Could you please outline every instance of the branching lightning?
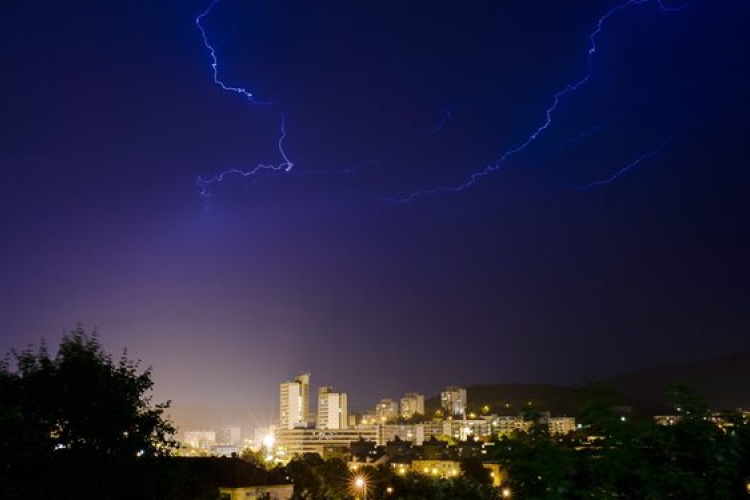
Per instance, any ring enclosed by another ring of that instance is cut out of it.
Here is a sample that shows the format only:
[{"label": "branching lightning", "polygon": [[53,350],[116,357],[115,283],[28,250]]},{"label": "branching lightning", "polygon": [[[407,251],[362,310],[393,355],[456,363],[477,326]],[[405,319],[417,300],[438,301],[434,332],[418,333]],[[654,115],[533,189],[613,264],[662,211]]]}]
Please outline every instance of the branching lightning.
[{"label": "branching lightning", "polygon": [[289,172],[293,167],[293,163],[289,158],[284,149],[283,144],[286,137],[285,116],[282,114],[280,128],[280,136],[277,143],[279,153],[283,161],[275,165],[260,164],[249,170],[245,170],[234,168],[226,170],[221,173],[209,178],[198,177],[197,182],[200,189],[201,196],[208,198],[211,196],[210,186],[215,183],[222,182],[227,176],[238,176],[246,178],[254,176],[264,170],[268,170]]},{"label": "branching lightning", "polygon": [[[544,111],[542,120],[520,144],[505,151],[495,160],[483,168],[470,173],[466,181],[456,185],[440,186],[421,190],[399,197],[378,197],[382,200],[397,203],[406,203],[421,197],[442,193],[457,193],[473,186],[483,178],[501,169],[507,162],[526,150],[543,134],[551,127],[556,113],[565,99],[586,85],[594,76],[594,58],[597,52],[597,40],[610,19],[622,11],[637,6],[654,3],[662,12],[674,12],[682,10],[691,2],[672,7],[666,5],[664,0],[627,0],[610,9],[598,18],[594,29],[588,36],[589,44],[586,56],[586,70],[580,78],[569,83],[553,94],[549,105]],[[269,170],[274,171],[289,172],[294,166],[284,148],[284,142],[287,136],[285,120],[285,116],[282,112],[279,137],[277,145],[281,161],[277,164],[259,164],[249,169],[231,168],[211,177],[198,177],[197,183],[202,197],[211,197],[211,186],[233,176],[249,178]],[[204,46],[210,57],[213,80],[222,90],[238,94],[254,105],[271,105],[272,103],[258,100],[251,91],[243,87],[230,85],[223,80],[220,74],[216,47],[211,43],[203,22],[221,0],[212,0],[208,7],[195,18],[195,23],[201,35]],[[606,178],[579,185],[568,183],[564,186],[578,190],[585,190],[610,183],[620,178],[640,163],[655,156],[669,140],[668,138],[656,148],[644,154]],[[376,165],[387,160],[402,147],[392,148],[378,158],[363,161],[343,169],[304,173],[299,175],[331,175],[352,174],[367,166]],[[558,149],[583,139],[597,132],[607,124],[608,118],[605,122],[560,145]],[[451,110],[446,108],[441,122],[428,132],[427,136],[443,131],[447,122],[452,116]]]},{"label": "branching lightning", "polygon": [[[215,183],[221,182],[227,177],[231,176],[250,177],[267,170],[288,172],[293,168],[293,164],[284,148],[284,142],[287,135],[285,113],[282,112],[280,122],[280,133],[277,145],[282,162],[275,164],[259,164],[248,170],[235,168],[229,169],[209,178],[198,177],[196,182],[199,188],[200,195],[206,198],[210,198],[211,194],[210,186]],[[194,19],[201,36],[205,47],[210,57],[214,83],[225,91],[231,92],[241,95],[254,105],[269,105],[273,103],[257,100],[251,92],[245,88],[228,85],[220,78],[218,67],[218,59],[215,47],[210,43],[208,35],[203,25],[203,21],[211,12],[220,0],[212,0],[208,7]]]},{"label": "branching lightning", "polygon": [[210,42],[206,31],[203,25],[203,21],[221,0],[213,0],[207,8],[195,18],[195,23],[201,34],[204,46],[208,52],[211,59],[211,66],[213,74],[213,81],[224,90],[242,95],[253,104],[271,104],[256,100],[252,92],[242,87],[235,87],[227,84],[219,77],[218,60],[215,47]]},{"label": "branching lightning", "polygon": [[[606,23],[619,12],[634,6],[650,3],[654,0],[627,0],[604,13],[598,20],[595,28],[589,35],[589,48],[587,52],[586,71],[582,77],[559,90],[554,95],[550,105],[545,109],[543,122],[519,145],[502,153],[497,159],[482,169],[471,173],[466,181],[458,185],[437,187],[416,191],[402,197],[380,197],[384,200],[397,203],[405,203],[424,196],[442,193],[455,193],[460,192],[474,185],[481,179],[498,170],[512,157],[527,149],[544,132],[552,125],[554,115],[564,98],[580,89],[590,81],[593,75],[593,65],[594,57],[597,51],[597,39],[604,29]],[[620,170],[607,180],[594,182],[589,187],[606,184],[617,179],[645,158],[650,158],[654,154],[647,154],[632,164]],[[663,0],[655,0],[655,2],[662,11],[673,12],[683,10],[690,2],[674,7],[668,7]]]}]

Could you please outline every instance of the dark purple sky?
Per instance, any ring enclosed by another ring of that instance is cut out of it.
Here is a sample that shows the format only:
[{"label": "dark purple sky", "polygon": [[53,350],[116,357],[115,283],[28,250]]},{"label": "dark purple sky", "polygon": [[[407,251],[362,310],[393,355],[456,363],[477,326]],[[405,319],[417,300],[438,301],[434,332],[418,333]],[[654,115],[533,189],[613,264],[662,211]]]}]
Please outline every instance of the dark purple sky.
[{"label": "dark purple sky", "polygon": [[[679,12],[665,12],[655,0],[632,4],[607,20],[597,39],[590,81],[562,99],[549,127],[532,143],[466,190],[422,195],[407,203],[385,201],[425,189],[456,186],[522,143],[540,126],[556,92],[586,75],[590,36],[602,14],[622,3],[610,1],[464,2],[312,2],[221,0],[204,20],[224,80],[274,104],[256,106],[214,84],[209,59],[194,20],[208,2],[165,0],[55,2],[24,0],[3,6],[0,161],[3,171],[0,320],[2,352],[45,338],[52,344],[79,321],[99,328],[105,345],[115,353],[124,347],[155,369],[158,396],[178,402],[273,407],[279,382],[310,369],[313,386],[331,384],[348,392],[355,407],[416,389],[433,395],[444,384],[517,381],[570,383],[657,363],[688,360],[750,347],[748,113],[750,109],[750,4],[744,0],[695,0]],[[211,199],[201,197],[195,178],[280,162],[277,144],[281,115],[286,117],[285,151],[295,164],[290,173],[263,171],[252,177],[230,176],[210,186]],[[657,152],[612,182],[582,190],[571,188],[607,179],[644,154]]]}]

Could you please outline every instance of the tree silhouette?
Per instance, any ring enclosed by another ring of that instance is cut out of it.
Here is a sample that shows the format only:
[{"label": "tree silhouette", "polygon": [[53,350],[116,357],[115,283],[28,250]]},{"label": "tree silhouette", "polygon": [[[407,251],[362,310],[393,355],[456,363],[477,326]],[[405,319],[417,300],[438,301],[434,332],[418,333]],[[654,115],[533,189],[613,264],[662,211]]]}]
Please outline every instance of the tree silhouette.
[{"label": "tree silhouette", "polygon": [[706,404],[686,387],[672,387],[669,394],[670,403],[679,418],[674,425],[660,426],[652,419],[622,418],[615,410],[616,395],[605,387],[594,386],[587,388],[578,417],[582,429],[565,437],[529,432],[518,432],[503,438],[496,444],[495,455],[504,466],[514,498],[531,499],[606,498],[656,500],[668,498],[707,498],[726,499],[747,497],[746,481],[750,474],[750,426],[741,414],[731,412],[721,416],[726,425],[720,426],[711,420]]},{"label": "tree silhouette", "polygon": [[112,487],[142,474],[147,460],[167,455],[177,445],[171,438],[176,428],[163,416],[170,403],[153,404],[149,393],[153,386],[150,369],[140,370],[138,361],[130,360],[125,352],[116,362],[104,351],[96,333],[89,335],[80,326],[63,336],[56,357],[51,357],[45,344],[19,352],[13,350],[0,365],[0,498],[33,497],[49,492],[58,498],[84,498],[82,491],[100,481],[108,481]]}]

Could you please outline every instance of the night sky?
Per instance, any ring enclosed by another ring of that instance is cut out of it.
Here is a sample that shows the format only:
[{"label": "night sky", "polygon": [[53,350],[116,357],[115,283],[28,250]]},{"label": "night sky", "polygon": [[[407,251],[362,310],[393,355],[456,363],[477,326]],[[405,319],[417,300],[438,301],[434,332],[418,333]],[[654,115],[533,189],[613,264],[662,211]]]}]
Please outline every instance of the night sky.
[{"label": "night sky", "polygon": [[[157,397],[183,404],[241,405],[254,410],[274,408],[279,382],[310,369],[313,387],[330,384],[349,393],[350,404],[361,407],[414,390],[434,394],[444,385],[501,382],[575,383],[653,364],[697,359],[750,348],[750,180],[747,118],[750,111],[750,3],[745,0],[695,0],[683,8],[673,0],[632,2],[604,20],[590,59],[591,36],[603,15],[623,1],[338,1],[220,0],[202,20],[225,84],[250,90],[260,105],[217,85],[195,18],[210,4],[192,0],[63,2],[20,0],[4,3],[0,36],[0,106],[1,224],[0,351],[46,340],[52,345],[78,322],[99,329],[106,348],[117,354],[124,348],[155,370]],[[278,146],[283,118],[286,132],[282,145],[294,167],[212,179],[226,170],[284,166]],[[556,92],[587,77],[591,77],[561,98],[548,126],[528,146],[508,156],[544,124]],[[490,164],[493,170],[462,190],[456,189]]]}]

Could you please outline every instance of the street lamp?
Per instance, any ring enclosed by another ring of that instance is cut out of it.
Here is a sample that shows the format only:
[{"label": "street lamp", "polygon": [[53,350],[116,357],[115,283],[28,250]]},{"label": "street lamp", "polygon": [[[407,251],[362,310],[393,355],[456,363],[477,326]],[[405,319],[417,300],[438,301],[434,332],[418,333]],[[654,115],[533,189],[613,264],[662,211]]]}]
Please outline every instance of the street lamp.
[{"label": "street lamp", "polygon": [[365,479],[361,476],[358,476],[355,480],[355,486],[358,490],[361,489],[363,493],[363,500],[367,500],[367,492],[366,483]]}]

